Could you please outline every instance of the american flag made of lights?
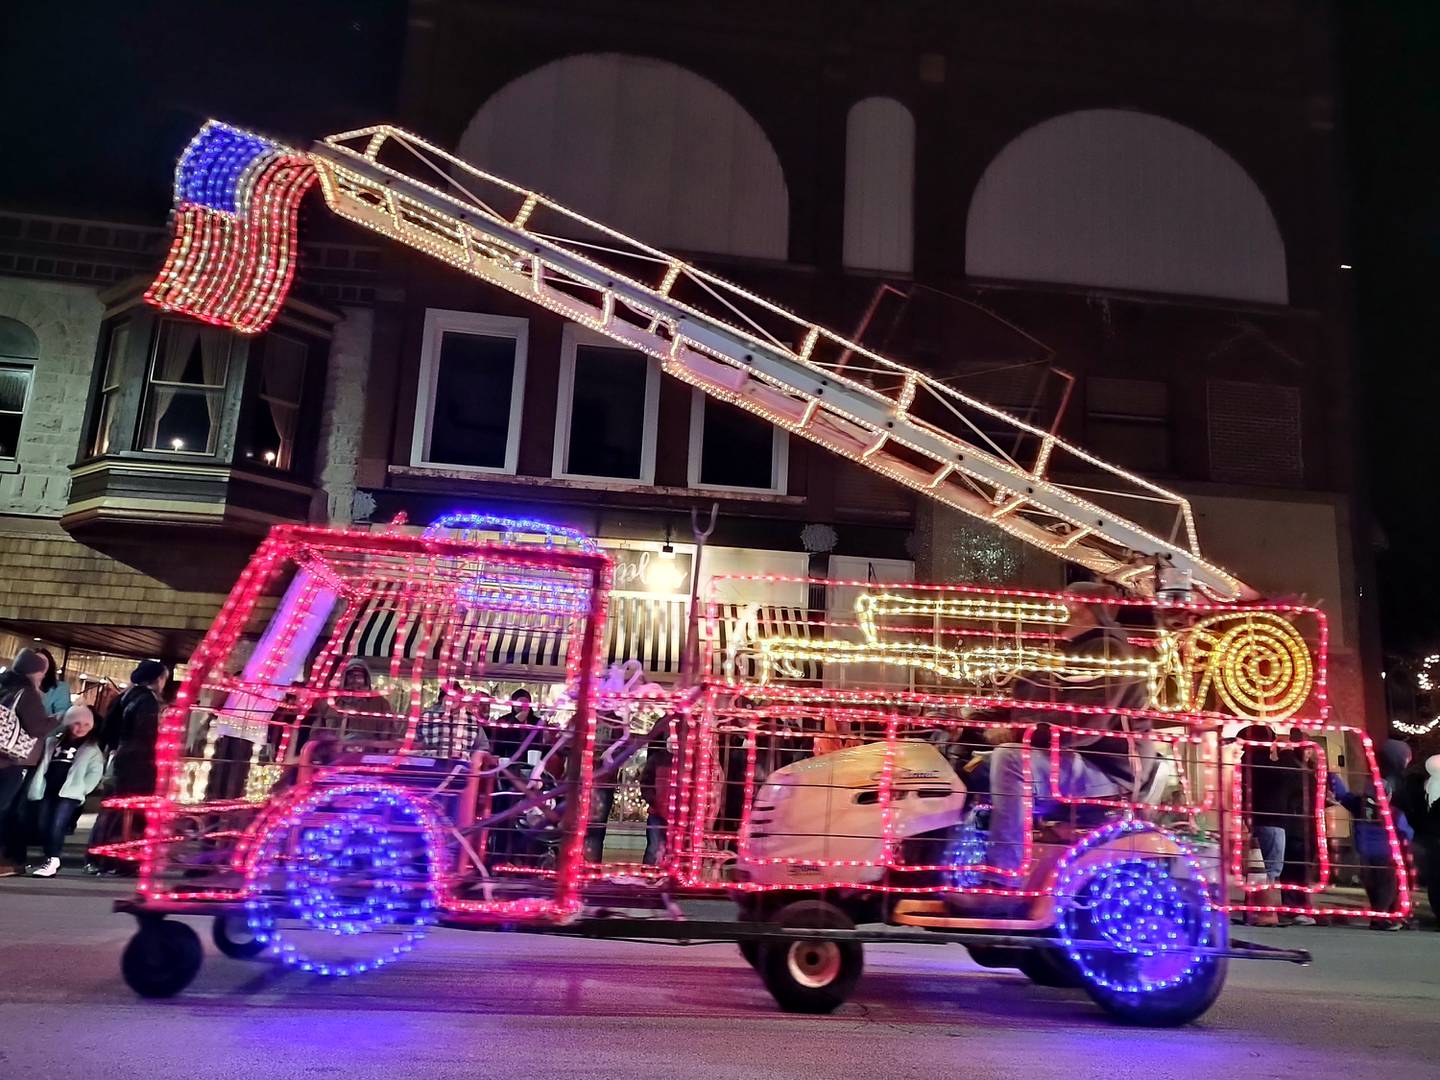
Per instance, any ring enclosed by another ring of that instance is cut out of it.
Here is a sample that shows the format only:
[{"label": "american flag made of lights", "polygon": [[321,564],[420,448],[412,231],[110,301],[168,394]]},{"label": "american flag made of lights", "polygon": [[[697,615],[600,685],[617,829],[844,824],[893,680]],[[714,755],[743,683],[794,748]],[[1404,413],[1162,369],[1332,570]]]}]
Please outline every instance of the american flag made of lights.
[{"label": "american flag made of lights", "polygon": [[298,205],[317,174],[304,154],[257,135],[213,120],[206,123],[187,147],[176,168],[172,243],[164,266],[144,297],[156,306],[246,334],[262,332],[276,318],[294,275]]}]

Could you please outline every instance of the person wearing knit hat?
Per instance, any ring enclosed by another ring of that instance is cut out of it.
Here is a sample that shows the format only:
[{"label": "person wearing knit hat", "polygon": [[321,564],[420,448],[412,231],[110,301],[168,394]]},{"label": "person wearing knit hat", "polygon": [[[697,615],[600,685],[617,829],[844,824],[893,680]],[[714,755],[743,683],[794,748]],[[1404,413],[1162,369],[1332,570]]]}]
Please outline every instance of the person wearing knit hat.
[{"label": "person wearing knit hat", "polygon": [[114,751],[113,768],[115,795],[153,795],[156,779],[154,749],[157,736],[161,709],[161,694],[168,679],[168,668],[158,660],[148,659],[139,663],[131,673],[131,685],[113,707],[104,735],[104,744]]},{"label": "person wearing knit hat", "polygon": [[[168,668],[160,660],[148,659],[138,663],[131,673],[131,684],[111,708],[102,729],[101,744],[106,753],[113,752],[110,769],[113,780],[112,794],[119,796],[140,796],[154,794],[157,777],[155,749],[161,712],[161,695],[169,675]],[[90,846],[94,847],[144,835],[144,815],[132,813],[129,818],[132,832],[123,836],[119,833],[125,820],[119,811],[102,810],[91,832]],[[109,864],[107,860],[95,860],[87,869],[98,871]],[[124,863],[123,870],[131,872],[134,864]]]},{"label": "person wearing knit hat", "polygon": [[22,650],[0,677],[0,707],[9,713],[19,730],[11,728],[12,736],[0,749],[0,836],[7,862],[0,865],[0,876],[12,876],[19,872],[24,856],[23,800],[19,798],[29,772],[38,762],[43,751],[45,738],[55,726],[47,713],[39,686],[49,668],[47,660],[38,651],[26,648]]},{"label": "person wearing knit hat", "polygon": [[148,659],[140,662],[131,673],[130,680],[133,685],[149,686],[163,677],[168,677],[168,671],[164,664],[154,659]]}]

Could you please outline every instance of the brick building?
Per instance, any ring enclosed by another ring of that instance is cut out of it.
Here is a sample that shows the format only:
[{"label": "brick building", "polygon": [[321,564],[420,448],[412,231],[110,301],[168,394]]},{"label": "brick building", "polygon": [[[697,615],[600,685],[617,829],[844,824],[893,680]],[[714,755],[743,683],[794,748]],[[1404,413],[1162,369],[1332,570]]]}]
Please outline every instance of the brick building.
[{"label": "brick building", "polygon": [[[1331,613],[1335,697],[1344,720],[1380,725],[1367,529],[1354,461],[1331,11],[1291,0],[1196,6],[1057,0],[994,7],[804,2],[710,7],[552,0],[536,4],[411,0],[394,121],[477,163],[848,333],[872,346],[1046,426],[1057,416],[1067,438],[1190,495],[1207,555],[1271,595],[1303,595]],[[665,544],[687,556],[691,509],[721,506],[706,570],[1061,583],[1066,569],[822,451],[699,398],[645,361],[409,252],[308,221],[300,291],[275,329],[255,342],[224,342],[211,330],[179,331],[137,305],[132,275],[155,267],[153,232],[71,223],[10,214],[0,229],[0,314],[35,337],[13,366],[33,371],[15,468],[0,477],[6,535],[88,551],[88,573],[142,574],[104,600],[58,564],[52,591],[97,597],[87,624],[147,630],[106,646],[183,657],[205,605],[268,521],[424,519],[460,506],[524,512],[586,528],[635,570],[631,623],[684,598],[685,581],[643,579]],[[0,602],[0,621],[19,632],[80,644],[74,617]],[[814,599],[780,585],[766,601],[781,612]],[[645,662],[660,671],[675,642],[651,635]],[[15,557],[61,559],[14,543]]]}]

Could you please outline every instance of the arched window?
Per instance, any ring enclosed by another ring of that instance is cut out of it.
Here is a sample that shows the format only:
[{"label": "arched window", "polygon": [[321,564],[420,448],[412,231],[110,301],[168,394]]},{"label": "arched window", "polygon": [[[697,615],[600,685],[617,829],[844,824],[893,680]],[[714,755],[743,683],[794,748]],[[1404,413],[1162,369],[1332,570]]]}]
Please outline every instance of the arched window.
[{"label": "arched window", "polygon": [[852,106],[847,118],[843,265],[849,268],[881,270],[910,273],[913,266],[913,209],[915,130],[913,116],[903,104],[891,98],[871,97]]},{"label": "arched window", "polygon": [[972,276],[1074,284],[1284,304],[1289,302],[1284,243],[1264,195],[1246,172],[1212,141],[1178,123],[1145,113],[1105,109],[1077,112],[1050,119],[1019,135],[990,163],[975,190],[967,219],[966,270]]},{"label": "arched window", "polygon": [[39,355],[38,338],[32,329],[17,320],[0,316],[0,461],[13,461],[18,455],[24,416],[31,398],[35,365]]},{"label": "arched window", "polygon": [[620,54],[591,54],[554,61],[507,84],[480,108],[462,135],[457,153],[477,167],[530,188],[655,247],[784,260],[788,251],[788,193],[778,157],[757,122],[723,89],[694,73],[667,62]]}]

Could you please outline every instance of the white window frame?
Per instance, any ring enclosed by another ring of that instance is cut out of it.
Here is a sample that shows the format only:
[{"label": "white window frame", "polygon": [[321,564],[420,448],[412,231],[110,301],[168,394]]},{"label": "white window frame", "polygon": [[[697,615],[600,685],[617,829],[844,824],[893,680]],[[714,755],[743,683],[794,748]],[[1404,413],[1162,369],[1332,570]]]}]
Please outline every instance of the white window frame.
[{"label": "white window frame", "polygon": [[[150,345],[140,409],[140,450],[148,454],[162,454],[215,459],[221,452],[226,419],[224,413],[235,362],[235,342],[232,336],[225,335],[225,371],[222,383],[183,383],[158,378],[156,374],[160,346],[167,324],[184,324],[187,320],[177,317],[161,318],[156,324]],[[153,415],[155,387],[169,388],[176,392],[215,398],[220,402],[218,417],[212,421],[206,446],[200,449],[152,446],[152,442],[158,441],[160,416]],[[206,324],[200,328],[202,333],[216,330],[216,325]]]},{"label": "white window frame", "polygon": [[692,391],[688,467],[689,486],[695,490],[759,492],[774,494],[785,494],[788,489],[788,454],[789,442],[788,433],[772,423],[772,486],[765,487],[707,484],[700,481],[702,457],[705,408],[707,395],[697,388]]},{"label": "white window frame", "polygon": [[[497,475],[515,475],[518,467],[519,441],[527,364],[529,319],[433,308],[426,311],[422,342],[421,359],[411,451],[411,465],[450,471]],[[468,465],[430,460],[430,440],[442,335],[447,332],[465,333],[514,339],[515,355],[504,466],[499,467]]]},{"label": "white window frame", "polygon": [[[566,323],[562,333],[554,444],[551,477],[584,482],[653,486],[654,482],[660,375],[659,361],[637,350],[630,349],[610,338],[573,323]],[[568,460],[576,362],[578,347],[583,345],[634,352],[647,363],[644,396],[644,427],[642,435],[640,477],[611,477],[568,472],[565,467]]]},{"label": "white window frame", "polygon": [[24,444],[24,425],[28,417],[29,409],[34,397],[36,377],[37,360],[33,358],[0,355],[0,366],[26,370],[28,374],[24,400],[19,411],[20,424],[17,434],[16,451],[13,456],[0,456],[0,464],[13,466],[19,461],[21,450]]}]

